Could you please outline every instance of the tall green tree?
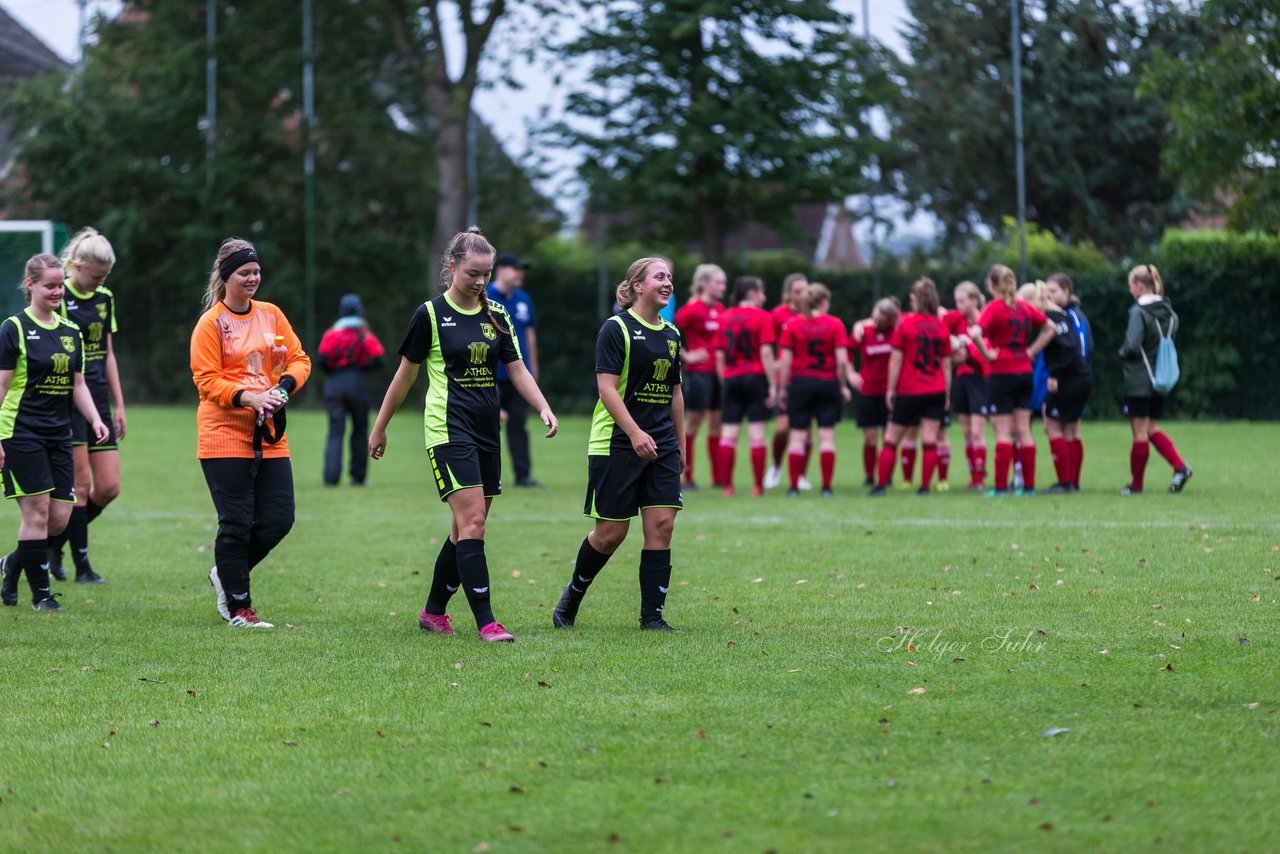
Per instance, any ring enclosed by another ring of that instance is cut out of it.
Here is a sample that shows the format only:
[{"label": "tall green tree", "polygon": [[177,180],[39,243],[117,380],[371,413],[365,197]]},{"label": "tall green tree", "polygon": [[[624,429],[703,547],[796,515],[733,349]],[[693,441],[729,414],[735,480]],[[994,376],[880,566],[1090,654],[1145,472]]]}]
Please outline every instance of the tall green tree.
[{"label": "tall green tree", "polygon": [[1147,68],[1139,92],[1154,105],[1167,111],[1171,131],[1165,140],[1164,159],[1169,172],[1180,176],[1186,191],[1211,205],[1229,201],[1229,224],[1235,228],[1280,231],[1280,15],[1274,2],[1259,0],[1207,0],[1194,20],[1195,41],[1161,50]]},{"label": "tall green tree", "polygon": [[[1151,0],[1141,17],[1128,5],[1112,0],[1023,0],[1021,7],[1023,93],[1028,217],[1066,240],[1089,240],[1115,251],[1126,251],[1136,243],[1150,243],[1185,211],[1174,180],[1160,165],[1166,124],[1157,104],[1139,100],[1134,91],[1155,49],[1187,39],[1181,13],[1173,2]],[[904,81],[901,99],[891,108],[896,133],[904,145],[904,157],[894,165],[905,197],[940,219],[948,246],[966,244],[980,225],[998,232],[1003,218],[1016,214],[1011,22],[1009,0],[907,0],[911,19],[904,34],[909,58],[900,68]]]},{"label": "tall green tree", "polygon": [[850,19],[823,0],[583,0],[585,29],[559,51],[569,61],[586,63],[588,75],[567,99],[568,119],[553,128],[553,137],[586,153],[581,172],[589,187],[592,213],[625,215],[628,237],[697,244],[704,258],[722,261],[730,235],[746,222],[760,222],[786,233],[794,229],[794,208],[802,202],[839,200],[863,189],[863,166],[887,144],[870,131],[869,109],[888,98],[892,85],[880,53],[852,37]]},{"label": "tall green tree", "polygon": [[[303,191],[301,116],[301,23],[295,3],[286,15],[270,3],[222,7],[219,30],[218,111],[213,191],[205,190],[206,148],[199,124],[204,104],[205,22],[203,9],[186,3],[134,3],[129,14],[98,26],[98,43],[87,52],[81,76],[43,78],[16,89],[7,106],[19,148],[4,202],[10,214],[97,227],[112,240],[119,260],[111,278],[123,324],[117,347],[131,396],[170,400],[190,391],[186,349],[217,244],[229,234],[254,240],[264,258],[265,299],[279,303],[303,332]],[[366,294],[374,327],[392,334],[434,285],[437,246],[430,241],[437,181],[433,161],[420,153],[433,143],[429,111],[403,62],[398,61],[382,8],[375,3],[316,3],[316,202],[317,316],[326,319],[347,290]],[[481,209],[496,240],[529,244],[556,228],[555,212],[486,133],[480,135],[483,163],[502,194],[481,195]]]}]

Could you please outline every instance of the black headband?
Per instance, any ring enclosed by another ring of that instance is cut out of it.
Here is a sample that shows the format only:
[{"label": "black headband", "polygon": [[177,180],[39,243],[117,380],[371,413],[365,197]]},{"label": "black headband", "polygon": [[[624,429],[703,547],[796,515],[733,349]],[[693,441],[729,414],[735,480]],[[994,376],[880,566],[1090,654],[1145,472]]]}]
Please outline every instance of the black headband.
[{"label": "black headband", "polygon": [[256,250],[250,247],[245,247],[235,252],[218,264],[218,271],[220,277],[225,283],[235,271],[246,264],[252,262],[260,262]]}]

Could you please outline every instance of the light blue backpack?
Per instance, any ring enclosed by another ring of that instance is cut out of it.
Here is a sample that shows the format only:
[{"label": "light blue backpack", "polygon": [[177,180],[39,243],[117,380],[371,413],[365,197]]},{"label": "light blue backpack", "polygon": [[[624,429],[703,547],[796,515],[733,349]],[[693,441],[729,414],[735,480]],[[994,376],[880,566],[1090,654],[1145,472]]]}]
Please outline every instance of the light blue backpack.
[{"label": "light blue backpack", "polygon": [[1175,387],[1180,378],[1180,372],[1177,350],[1172,338],[1174,323],[1171,319],[1168,335],[1161,327],[1159,321],[1152,318],[1156,325],[1160,338],[1157,349],[1154,370],[1144,350],[1141,351],[1154,392],[1161,395],[1166,395]]}]

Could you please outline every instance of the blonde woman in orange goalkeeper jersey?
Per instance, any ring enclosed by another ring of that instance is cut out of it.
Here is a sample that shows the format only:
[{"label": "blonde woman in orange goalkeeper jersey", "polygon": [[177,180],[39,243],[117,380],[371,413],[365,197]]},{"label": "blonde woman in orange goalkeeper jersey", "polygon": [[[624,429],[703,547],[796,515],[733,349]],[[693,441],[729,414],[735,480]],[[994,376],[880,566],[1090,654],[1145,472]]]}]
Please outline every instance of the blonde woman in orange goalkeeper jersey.
[{"label": "blonde woman in orange goalkeeper jersey", "polygon": [[220,522],[215,543],[215,565],[209,572],[220,616],[235,628],[272,628],[255,613],[250,593],[250,573],[288,533],[294,521],[294,490],[284,418],[286,402],[308,379],[312,363],[280,308],[254,299],[263,279],[257,252],[249,242],[234,238],[224,241],[215,260],[205,299],[205,311],[191,334],[191,368],[200,399],[197,416],[199,457]]}]

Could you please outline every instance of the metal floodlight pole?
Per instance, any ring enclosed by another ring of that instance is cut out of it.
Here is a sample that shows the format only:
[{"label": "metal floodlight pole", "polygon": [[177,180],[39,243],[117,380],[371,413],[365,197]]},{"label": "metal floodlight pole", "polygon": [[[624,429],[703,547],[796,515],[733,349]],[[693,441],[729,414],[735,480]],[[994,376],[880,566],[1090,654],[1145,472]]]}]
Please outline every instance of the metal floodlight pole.
[{"label": "metal floodlight pole", "polygon": [[1019,282],[1025,282],[1027,274],[1026,223],[1026,196],[1022,97],[1021,36],[1019,0],[1011,0],[1013,84],[1014,88],[1015,158],[1017,206],[1017,222],[1019,242]]},{"label": "metal floodlight pole", "polygon": [[87,0],[77,0],[78,12],[78,29],[77,44],[78,48],[77,71],[83,71],[84,59],[84,51],[86,43],[87,7]]},{"label": "metal floodlight pole", "polygon": [[[303,90],[303,122],[302,127],[304,158],[304,291],[306,341],[308,346],[314,346],[317,340],[314,219],[315,213],[315,163],[313,137],[314,112],[314,71],[312,9],[311,0],[302,0]],[[308,400],[314,400],[314,392],[308,392]]]},{"label": "metal floodlight pole", "polygon": [[211,191],[214,185],[215,173],[214,168],[217,102],[216,95],[217,59],[216,52],[217,30],[217,0],[208,0],[206,10],[206,107],[203,119],[206,145],[205,182],[207,190]]},{"label": "metal floodlight pole", "polygon": [[[875,194],[876,187],[870,187],[871,191],[868,195],[868,208],[871,221],[870,226],[870,262],[873,274],[873,301],[878,301],[882,295],[881,274],[878,256],[878,242],[877,238],[878,224],[878,218]],[[869,0],[862,0],[863,39],[868,46],[871,42]],[[875,163],[876,183],[878,183],[879,171],[878,163]]]}]

